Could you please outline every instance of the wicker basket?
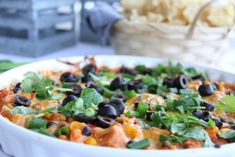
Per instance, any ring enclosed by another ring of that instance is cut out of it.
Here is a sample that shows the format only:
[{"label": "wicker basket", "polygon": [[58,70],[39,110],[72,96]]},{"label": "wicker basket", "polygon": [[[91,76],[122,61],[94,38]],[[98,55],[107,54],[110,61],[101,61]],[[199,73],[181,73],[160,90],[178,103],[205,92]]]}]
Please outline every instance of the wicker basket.
[{"label": "wicker basket", "polygon": [[193,22],[191,26],[178,26],[161,23],[159,24],[147,24],[137,25],[130,22],[126,20],[122,20],[116,23],[113,30],[112,39],[112,45],[118,54],[143,55],[155,56],[186,61],[189,62],[194,62],[204,64],[214,64],[220,61],[221,57],[225,54],[229,44],[229,35],[231,31],[232,33],[233,26],[228,28],[214,27],[197,26],[197,22],[203,12],[207,7],[216,2],[221,0],[212,0],[206,4],[200,9]]}]

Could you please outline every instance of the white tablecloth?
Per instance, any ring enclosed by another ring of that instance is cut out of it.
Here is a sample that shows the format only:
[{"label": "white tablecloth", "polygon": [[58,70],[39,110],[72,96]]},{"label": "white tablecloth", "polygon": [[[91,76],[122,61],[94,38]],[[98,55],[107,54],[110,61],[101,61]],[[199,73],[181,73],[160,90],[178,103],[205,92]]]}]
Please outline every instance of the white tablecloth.
[{"label": "white tablecloth", "polygon": [[[45,59],[56,58],[69,56],[84,55],[89,55],[108,54],[106,55],[114,54],[114,50],[112,48],[104,46],[100,46],[91,44],[84,43],[80,43],[73,47],[69,48],[59,51],[37,58],[34,58],[18,56],[4,54],[0,54],[0,58],[3,59],[9,59],[17,62],[28,61],[42,60]],[[215,68],[224,70],[226,71],[235,73],[235,47],[234,50],[229,50],[231,51],[222,58],[220,63]],[[8,157],[8,156],[4,154],[0,147],[0,157]]]}]

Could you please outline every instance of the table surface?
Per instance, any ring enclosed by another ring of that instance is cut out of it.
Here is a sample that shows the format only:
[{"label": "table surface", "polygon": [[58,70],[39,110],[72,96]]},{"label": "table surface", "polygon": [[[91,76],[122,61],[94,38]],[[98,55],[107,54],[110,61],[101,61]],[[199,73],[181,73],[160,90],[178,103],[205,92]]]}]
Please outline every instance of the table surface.
[{"label": "table surface", "polygon": [[[18,56],[3,54],[0,53],[0,59],[9,59],[13,61],[20,62],[34,61],[48,59],[63,57],[69,56],[86,55],[97,55],[101,54],[106,55],[110,55],[114,54],[114,50],[110,47],[104,46],[95,45],[86,43],[78,43],[76,46],[59,51],[37,58],[26,57]],[[220,69],[226,71],[235,73],[235,47],[233,47],[221,60],[215,68]],[[4,154],[0,147],[0,157],[9,157],[8,155]]]}]

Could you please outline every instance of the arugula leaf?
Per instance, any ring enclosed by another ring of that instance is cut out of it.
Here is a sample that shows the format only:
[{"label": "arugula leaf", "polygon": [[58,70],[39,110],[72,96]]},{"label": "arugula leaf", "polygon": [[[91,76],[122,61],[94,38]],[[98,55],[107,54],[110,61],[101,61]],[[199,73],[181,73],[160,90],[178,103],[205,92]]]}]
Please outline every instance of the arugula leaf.
[{"label": "arugula leaf", "polygon": [[216,102],[216,107],[220,110],[218,111],[227,112],[235,112],[235,96],[233,95],[228,95],[224,97]]},{"label": "arugula leaf", "polygon": [[13,108],[13,109],[8,108],[10,107],[4,106],[5,109],[13,115],[19,114],[26,115],[32,114],[36,114],[39,112],[37,110],[22,106],[18,106]]},{"label": "arugula leaf", "polygon": [[36,95],[38,99],[45,99],[49,98],[52,93],[53,87],[53,81],[49,79],[47,79],[40,75],[34,72],[29,72],[25,74],[25,78],[21,83],[21,87],[25,93],[30,93],[34,91],[36,92]]},{"label": "arugula leaf", "polygon": [[81,99],[82,98],[84,102],[84,106],[87,108],[89,108],[92,104],[97,105],[101,102],[103,101],[103,99],[102,95],[99,94],[95,89],[91,88],[86,88],[82,91],[81,95]]}]

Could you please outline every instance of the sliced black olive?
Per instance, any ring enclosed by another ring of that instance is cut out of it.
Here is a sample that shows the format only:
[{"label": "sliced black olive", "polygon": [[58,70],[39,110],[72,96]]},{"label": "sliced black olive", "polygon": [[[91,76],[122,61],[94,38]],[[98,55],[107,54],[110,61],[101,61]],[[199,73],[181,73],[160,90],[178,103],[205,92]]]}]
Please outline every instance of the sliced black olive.
[{"label": "sliced black olive", "polygon": [[125,109],[125,105],[122,100],[118,99],[114,99],[110,101],[109,104],[115,108],[118,114],[119,117],[122,113],[123,113]]},{"label": "sliced black olive", "polygon": [[215,119],[214,121],[216,125],[218,128],[219,129],[221,129],[223,126],[223,121],[222,123],[220,119]]},{"label": "sliced black olive", "polygon": [[86,123],[95,124],[97,119],[95,118],[97,117],[88,117],[81,113],[75,116],[75,120],[81,122]]},{"label": "sliced black olive", "polygon": [[63,82],[75,83],[79,81],[79,77],[69,72],[67,72],[63,73],[60,77],[60,81]]},{"label": "sliced black olive", "polygon": [[86,87],[90,88],[94,88],[99,94],[103,95],[104,91],[101,87],[98,87],[96,83],[93,81],[89,81],[86,83]]},{"label": "sliced black olive", "polygon": [[150,111],[146,113],[146,119],[150,121],[152,121],[152,118],[151,118],[154,112]]},{"label": "sliced black olive", "polygon": [[105,117],[116,118],[117,118],[118,114],[116,110],[117,109],[110,105],[106,105],[101,108],[99,108],[97,114]]},{"label": "sliced black olive", "polygon": [[116,93],[118,94],[114,94],[112,97],[113,99],[117,99],[115,98],[120,99],[124,102],[128,100],[128,97],[122,93]]},{"label": "sliced black olive", "polygon": [[93,88],[97,87],[96,83],[93,81],[88,81],[85,86],[89,88]]},{"label": "sliced black olive", "polygon": [[107,102],[102,102],[98,104],[98,108],[101,108],[105,106],[105,105],[109,105],[108,104]]},{"label": "sliced black olive", "polygon": [[136,80],[128,82],[127,88],[129,89],[127,90],[133,90],[137,91],[143,87],[142,82],[142,80]]},{"label": "sliced black olive", "polygon": [[207,85],[203,84],[202,86],[201,84],[198,90],[200,95],[203,96],[209,96],[213,95],[214,91],[213,87],[211,85]]},{"label": "sliced black olive", "polygon": [[124,90],[126,86],[125,80],[121,77],[119,76],[117,77],[111,82],[110,89],[113,90],[120,89]]},{"label": "sliced black olive", "polygon": [[205,82],[205,78],[201,75],[198,75],[191,78],[194,80],[200,80],[203,84]]},{"label": "sliced black olive", "polygon": [[82,134],[86,136],[90,136],[92,133],[92,132],[90,128],[86,126],[86,127],[83,128],[82,133]]},{"label": "sliced black olive", "polygon": [[97,66],[93,64],[88,64],[82,68],[82,71],[84,75],[89,75],[87,74],[91,73],[95,74],[97,70]]},{"label": "sliced black olive", "polygon": [[193,113],[194,116],[205,121],[208,121],[211,117],[210,113],[208,112],[203,112],[197,111]]},{"label": "sliced black olive", "polygon": [[88,74],[86,75],[84,75],[81,79],[83,84],[84,83],[85,83],[89,81],[93,81],[92,77]]},{"label": "sliced black olive", "polygon": [[20,84],[21,86],[21,83],[17,83],[13,89],[13,91],[15,94],[19,92],[21,89]]},{"label": "sliced black olive", "polygon": [[178,76],[178,77],[174,79],[174,86],[178,89],[186,89],[188,87],[189,83],[189,82],[188,78],[184,75],[182,75]]},{"label": "sliced black olive", "polygon": [[202,102],[202,106],[206,108],[207,111],[214,111],[215,108],[214,105],[204,102]]},{"label": "sliced black olive", "polygon": [[31,100],[30,100],[23,96],[17,95],[16,95],[14,99],[14,104],[12,105],[17,106],[22,106],[29,107],[31,103]]},{"label": "sliced black olive", "polygon": [[47,128],[54,126],[56,126],[60,125],[56,122],[50,121],[52,122],[48,122],[47,124]]},{"label": "sliced black olive", "polygon": [[138,72],[134,69],[128,68],[124,66],[122,66],[122,68],[120,70],[121,73],[123,73],[131,75],[136,75],[137,73]]},{"label": "sliced black olive", "polygon": [[78,99],[77,97],[73,95],[70,95],[66,97],[63,101],[61,105],[62,106],[66,106],[68,103]]},{"label": "sliced black olive", "polygon": [[78,97],[81,95],[82,90],[81,86],[74,84],[76,85],[72,85],[70,88],[73,90],[71,91],[67,91],[66,94],[69,95],[74,95]]},{"label": "sliced black olive", "polygon": [[171,88],[175,87],[174,84],[174,78],[172,78],[166,77],[165,79],[164,77],[163,84],[164,85]]},{"label": "sliced black olive", "polygon": [[102,128],[107,128],[111,126],[111,125],[115,123],[116,122],[112,119],[107,117],[99,116],[97,118],[98,126]]},{"label": "sliced black olive", "polygon": [[101,95],[105,94],[104,93],[104,90],[100,87],[95,87],[95,90]]}]

